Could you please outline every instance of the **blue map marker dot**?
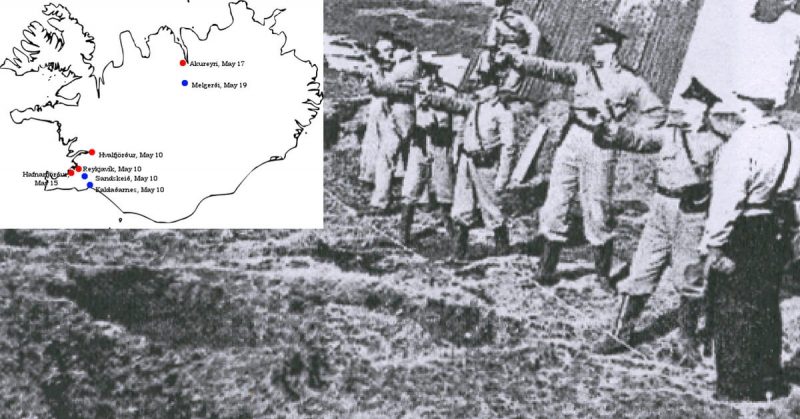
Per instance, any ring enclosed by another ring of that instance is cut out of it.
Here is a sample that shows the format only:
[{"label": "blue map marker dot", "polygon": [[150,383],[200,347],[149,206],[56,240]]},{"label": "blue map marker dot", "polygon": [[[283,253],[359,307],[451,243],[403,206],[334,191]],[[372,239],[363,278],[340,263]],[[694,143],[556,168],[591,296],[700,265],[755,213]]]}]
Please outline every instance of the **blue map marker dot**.
[{"label": "blue map marker dot", "polygon": [[92,189],[94,185],[93,182],[88,182],[87,185],[88,188],[91,189]]},{"label": "blue map marker dot", "polygon": [[82,175],[82,179],[86,180],[87,178],[88,180],[88,174],[84,173]]},{"label": "blue map marker dot", "polygon": [[187,80],[183,80],[182,82],[182,86],[188,86],[189,82]]}]

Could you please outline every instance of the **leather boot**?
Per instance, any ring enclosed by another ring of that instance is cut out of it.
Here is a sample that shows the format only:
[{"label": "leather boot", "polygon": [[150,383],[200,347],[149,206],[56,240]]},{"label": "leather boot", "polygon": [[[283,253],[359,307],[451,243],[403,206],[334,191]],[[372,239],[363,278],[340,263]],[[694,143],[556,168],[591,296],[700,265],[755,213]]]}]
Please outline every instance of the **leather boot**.
[{"label": "leather boot", "polygon": [[593,345],[592,351],[598,354],[607,355],[622,352],[628,349],[625,345],[631,346],[632,339],[636,321],[640,316],[644,309],[650,295],[631,295],[623,294],[617,316],[611,332],[612,336],[605,336]]},{"label": "leather boot", "polygon": [[411,230],[413,222],[414,214],[414,206],[411,204],[407,204],[402,206],[401,210],[400,227],[400,234],[401,240],[404,245],[409,245],[411,242]]},{"label": "leather boot", "polygon": [[495,251],[496,255],[500,256],[509,254],[510,249],[510,245],[509,232],[507,226],[504,225],[494,229]]},{"label": "leather boot", "polygon": [[466,259],[469,234],[469,228],[465,225],[459,223],[455,223],[455,234],[453,237],[453,246],[452,255],[453,259],[458,261]]},{"label": "leather boot", "polygon": [[543,285],[552,285],[556,283],[557,279],[555,274],[563,244],[563,243],[546,240],[540,258],[538,268],[534,276],[534,280]]},{"label": "leather boot", "polygon": [[698,348],[700,343],[698,332],[698,319],[703,307],[703,298],[696,298],[682,297],[678,320],[679,333],[677,353],[679,361],[679,364],[688,368],[693,368],[697,365],[702,362],[702,356]]},{"label": "leather boot", "polygon": [[443,222],[446,230],[449,237],[454,237],[456,233],[454,222],[451,216],[452,204],[441,204],[440,210],[442,215]]},{"label": "leather boot", "polygon": [[708,281],[703,308],[705,315],[705,324],[701,334],[704,345],[703,355],[706,357],[711,357],[714,352],[714,339],[715,317],[715,304],[716,300],[715,296],[716,284],[712,274]]},{"label": "leather boot", "polygon": [[602,288],[607,291],[613,293],[615,292],[614,286],[611,283],[610,275],[613,262],[614,246],[613,241],[609,241],[603,245],[592,247],[595,263],[597,279]]}]

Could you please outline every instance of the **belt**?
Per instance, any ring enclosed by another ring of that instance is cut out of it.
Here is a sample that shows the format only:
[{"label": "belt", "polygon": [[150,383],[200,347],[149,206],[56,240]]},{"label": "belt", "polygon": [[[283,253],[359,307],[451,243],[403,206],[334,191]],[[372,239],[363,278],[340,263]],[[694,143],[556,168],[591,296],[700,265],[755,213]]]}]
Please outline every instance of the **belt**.
[{"label": "belt", "polygon": [[500,152],[500,145],[486,150],[471,151],[467,151],[462,148],[460,153],[462,153],[472,160],[476,167],[485,168],[493,167],[495,163],[499,160]]},{"label": "belt", "polygon": [[574,110],[570,113],[569,118],[562,131],[561,136],[562,142],[566,137],[570,129],[574,126],[576,126],[586,131],[591,134],[591,141],[598,147],[604,149],[614,149],[613,145],[604,138],[605,137],[596,135],[596,131],[597,127],[587,124],[575,115]]},{"label": "belt", "polygon": [[660,186],[656,186],[656,193],[663,196],[670,198],[680,199],[684,191],[683,189],[671,189]]}]

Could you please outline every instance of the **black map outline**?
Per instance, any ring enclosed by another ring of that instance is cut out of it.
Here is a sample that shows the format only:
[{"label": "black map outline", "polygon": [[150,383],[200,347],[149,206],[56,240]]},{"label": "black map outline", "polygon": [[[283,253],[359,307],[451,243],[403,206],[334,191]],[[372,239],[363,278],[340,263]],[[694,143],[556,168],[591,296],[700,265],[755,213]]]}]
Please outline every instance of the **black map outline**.
[{"label": "black map outline", "polygon": [[[309,92],[320,100],[308,99],[303,102],[310,115],[308,122],[303,123],[296,119],[297,129],[294,134],[295,143],[281,156],[273,156],[252,168],[236,186],[233,191],[209,194],[201,198],[189,215],[170,221],[160,221],[135,211],[126,211],[105,193],[94,189],[90,189],[106,198],[122,215],[135,215],[159,225],[175,224],[186,220],[195,215],[205,201],[212,198],[234,195],[254,172],[267,164],[286,160],[290,152],[299,147],[299,139],[321,112],[324,96],[319,78],[319,66],[311,61],[300,58],[295,49],[285,51],[289,38],[285,31],[275,32],[274,28],[278,23],[278,16],[288,9],[278,7],[267,17],[260,21],[255,18],[255,10],[250,7],[246,0],[230,1],[228,6],[231,24],[222,28],[217,22],[210,25],[205,37],[201,37],[194,29],[186,27],[178,28],[181,38],[184,30],[193,32],[200,41],[207,41],[215,27],[220,31],[228,29],[236,23],[233,9],[235,5],[242,4],[253,14],[252,21],[270,30],[271,35],[283,36],[284,40],[279,52],[281,57],[290,54],[299,61],[310,66],[314,71],[314,75],[306,85]],[[79,92],[72,98],[61,96],[60,92],[83,77],[79,76],[56,90],[55,96],[74,103],[55,101],[22,110],[16,109],[12,110],[9,115],[14,123],[20,125],[27,121],[36,121],[55,124],[61,145],[67,147],[66,157],[71,158],[72,168],[77,167],[76,158],[88,154],[87,150],[72,151],[71,146],[78,141],[78,137],[67,140],[61,134],[61,121],[31,117],[22,119],[18,122],[12,117],[15,112],[21,113],[38,108],[49,107],[54,108],[58,105],[67,106],[79,106],[81,96]],[[127,33],[133,41],[133,33],[128,29],[119,34],[120,48],[122,52],[122,59],[119,65],[115,65],[113,60],[104,66],[99,76],[91,75],[95,78],[98,97],[100,97],[101,86],[105,84],[105,73],[109,68],[118,69],[125,65],[125,52],[123,38]],[[161,26],[157,31],[148,35],[144,43],[149,46],[151,37],[166,30],[173,36],[173,40],[183,51],[184,59],[189,60],[187,46],[176,38],[174,30],[167,26]],[[49,192],[56,191],[66,191],[87,192],[89,188],[47,188],[51,180],[46,178],[45,190]],[[138,50],[142,59],[148,59],[151,54],[145,54],[142,48],[134,40],[133,44]],[[67,176],[66,172],[52,177],[56,179]],[[35,70],[30,70],[17,76],[21,76]],[[275,21],[267,28],[269,20]],[[83,31],[84,26],[78,23]],[[67,7],[61,6],[67,11]],[[124,221],[120,217],[119,222]]]}]

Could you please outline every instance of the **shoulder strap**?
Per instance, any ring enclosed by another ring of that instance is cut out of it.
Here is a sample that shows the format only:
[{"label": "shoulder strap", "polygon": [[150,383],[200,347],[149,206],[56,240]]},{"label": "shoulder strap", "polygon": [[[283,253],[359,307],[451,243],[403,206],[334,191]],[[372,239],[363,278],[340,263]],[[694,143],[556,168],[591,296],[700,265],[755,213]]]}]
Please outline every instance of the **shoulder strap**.
[{"label": "shoulder strap", "polygon": [[482,150],[484,147],[484,139],[481,134],[479,114],[482,106],[485,102],[477,102],[476,105],[474,118],[475,128],[475,134],[480,144],[479,145]]},{"label": "shoulder strap", "polygon": [[684,149],[688,159],[699,180],[703,180],[704,177],[700,169],[696,160],[694,160],[691,150],[688,143],[688,139],[685,131],[679,128],[675,128],[680,132],[682,143]]},{"label": "shoulder strap", "polygon": [[589,67],[593,77],[598,87],[601,91],[604,90],[603,84],[594,66],[590,64]]},{"label": "shoulder strap", "polygon": [[770,194],[770,196],[774,199],[777,195],[785,179],[790,161],[792,152],[792,143],[790,134],[787,133],[787,151],[786,156],[783,163],[782,169]]}]

